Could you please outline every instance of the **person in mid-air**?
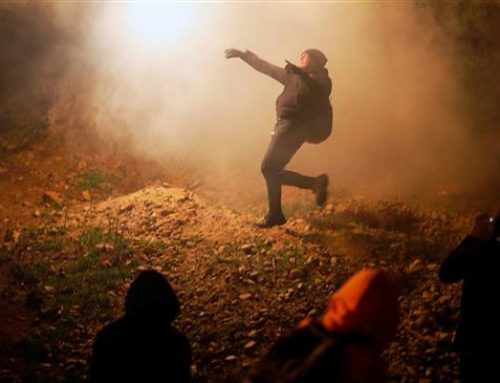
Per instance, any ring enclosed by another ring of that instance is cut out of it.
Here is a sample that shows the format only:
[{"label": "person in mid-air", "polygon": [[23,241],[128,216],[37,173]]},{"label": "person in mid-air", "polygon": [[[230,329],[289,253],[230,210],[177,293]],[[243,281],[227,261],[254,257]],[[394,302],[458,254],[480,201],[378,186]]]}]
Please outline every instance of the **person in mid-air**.
[{"label": "person in mid-air", "polygon": [[261,59],[251,51],[241,51],[237,49],[228,49],[224,52],[227,58],[240,58],[256,70],[267,75],[280,82],[284,87],[282,92],[276,101],[277,122],[274,127],[271,140],[261,165],[261,170],[266,182],[268,195],[268,214],[257,225],[265,228],[285,224],[286,220],[282,210],[281,201],[281,193],[282,185],[290,185],[311,190],[315,193],[316,203],[320,206],[324,205],[327,199],[328,177],[325,173],[315,177],[307,176],[283,169],[304,142],[318,143],[324,140],[330,135],[332,126],[332,109],[329,98],[332,86],[328,71],[325,67],[327,59],[323,53],[316,49],[309,49],[303,52],[300,59],[300,64],[296,66],[288,62],[284,68],[271,64]]}]

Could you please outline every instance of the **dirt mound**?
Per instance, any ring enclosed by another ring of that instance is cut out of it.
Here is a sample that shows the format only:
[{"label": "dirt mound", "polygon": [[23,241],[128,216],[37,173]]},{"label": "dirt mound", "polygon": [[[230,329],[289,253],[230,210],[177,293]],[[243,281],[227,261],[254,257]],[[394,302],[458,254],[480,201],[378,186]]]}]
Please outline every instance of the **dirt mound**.
[{"label": "dirt mound", "polygon": [[154,240],[163,237],[178,237],[201,236],[211,240],[225,241],[238,239],[250,236],[252,232],[249,222],[248,217],[244,217],[221,207],[213,207],[192,192],[184,189],[156,185],[148,187],[133,193],[107,200],[86,208],[86,213],[82,216],[79,212],[68,215],[79,225],[84,218],[87,224],[99,226],[110,226],[114,228],[121,234],[147,240]]}]

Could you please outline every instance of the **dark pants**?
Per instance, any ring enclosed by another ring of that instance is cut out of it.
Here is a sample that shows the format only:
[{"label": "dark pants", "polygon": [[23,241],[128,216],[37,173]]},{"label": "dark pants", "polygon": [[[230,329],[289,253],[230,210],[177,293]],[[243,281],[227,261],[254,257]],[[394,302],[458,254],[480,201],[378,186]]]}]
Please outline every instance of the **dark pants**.
[{"label": "dark pants", "polygon": [[487,357],[470,353],[461,353],[460,360],[460,378],[462,383],[498,382],[500,382],[500,357],[496,356],[492,357]]},{"label": "dark pants", "polygon": [[261,170],[266,182],[268,194],[269,212],[269,216],[274,216],[283,214],[281,204],[281,189],[282,185],[289,185],[307,189],[314,189],[315,178],[302,175],[298,173],[286,170],[283,170],[293,156],[305,141],[304,134],[301,129],[290,120],[279,120],[275,127],[275,130],[262,162],[261,166]]}]

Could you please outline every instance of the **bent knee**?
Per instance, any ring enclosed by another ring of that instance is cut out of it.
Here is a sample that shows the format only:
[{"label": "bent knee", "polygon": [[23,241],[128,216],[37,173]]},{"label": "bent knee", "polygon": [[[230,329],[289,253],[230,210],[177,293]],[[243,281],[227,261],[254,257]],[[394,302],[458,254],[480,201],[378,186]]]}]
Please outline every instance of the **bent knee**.
[{"label": "bent knee", "polygon": [[266,178],[271,177],[278,174],[280,170],[276,165],[271,162],[273,161],[263,161],[261,164],[261,171],[262,175]]}]

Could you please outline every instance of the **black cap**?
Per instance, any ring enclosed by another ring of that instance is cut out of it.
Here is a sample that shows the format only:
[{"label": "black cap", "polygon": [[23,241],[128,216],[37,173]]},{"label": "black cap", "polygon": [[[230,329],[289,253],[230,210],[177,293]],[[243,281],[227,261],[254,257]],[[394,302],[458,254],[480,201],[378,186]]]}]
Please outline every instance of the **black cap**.
[{"label": "black cap", "polygon": [[307,53],[311,59],[311,60],[315,65],[320,67],[324,67],[328,60],[327,58],[320,50],[316,49],[308,49],[303,52]]}]

